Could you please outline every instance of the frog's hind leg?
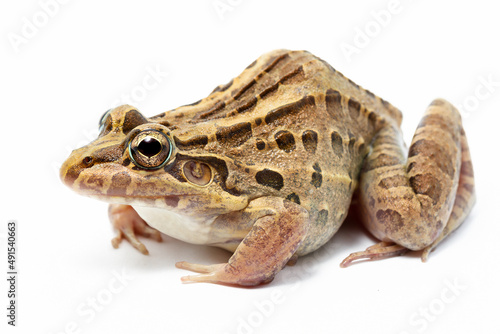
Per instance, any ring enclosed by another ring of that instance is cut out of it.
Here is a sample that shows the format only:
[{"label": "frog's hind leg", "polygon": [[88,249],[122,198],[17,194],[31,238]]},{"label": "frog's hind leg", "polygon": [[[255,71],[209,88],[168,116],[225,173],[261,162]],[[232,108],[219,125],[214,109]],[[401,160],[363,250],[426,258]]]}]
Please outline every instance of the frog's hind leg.
[{"label": "frog's hind leg", "polygon": [[399,255],[406,250],[424,250],[421,259],[425,260],[432,249],[463,222],[474,203],[474,182],[471,162],[466,138],[458,111],[450,104],[443,100],[435,100],[429,107],[418,127],[406,158],[401,132],[397,126],[390,124],[380,132],[374,140],[372,153],[365,160],[360,181],[360,206],[363,223],[372,234],[384,243],[363,252],[354,253],[343,262],[344,267],[355,260],[364,259],[376,259]]},{"label": "frog's hind leg", "polygon": [[432,252],[438,244],[461,225],[470,212],[476,200],[475,194],[474,175],[469,148],[465,134],[462,128],[461,135],[461,146],[462,150],[460,175],[459,178],[459,183],[453,207],[447,223],[442,232],[434,242],[423,250],[422,257],[422,261],[426,261],[430,252]]}]

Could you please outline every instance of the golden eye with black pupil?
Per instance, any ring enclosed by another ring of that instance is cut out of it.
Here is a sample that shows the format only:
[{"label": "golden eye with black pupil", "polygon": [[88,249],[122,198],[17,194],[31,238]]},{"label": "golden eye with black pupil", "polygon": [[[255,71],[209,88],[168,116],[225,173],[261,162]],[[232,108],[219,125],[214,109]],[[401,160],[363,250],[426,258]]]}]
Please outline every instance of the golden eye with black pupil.
[{"label": "golden eye with black pupil", "polygon": [[185,177],[189,182],[194,184],[198,186],[205,186],[209,184],[212,180],[212,170],[207,164],[195,161],[189,161],[184,164],[183,169],[183,173]]},{"label": "golden eye with black pupil", "polygon": [[150,129],[151,130],[145,130],[140,133],[131,140],[128,145],[129,155],[134,164],[139,167],[145,169],[158,169],[165,165],[170,158],[172,149],[170,141],[166,135],[159,131]]}]

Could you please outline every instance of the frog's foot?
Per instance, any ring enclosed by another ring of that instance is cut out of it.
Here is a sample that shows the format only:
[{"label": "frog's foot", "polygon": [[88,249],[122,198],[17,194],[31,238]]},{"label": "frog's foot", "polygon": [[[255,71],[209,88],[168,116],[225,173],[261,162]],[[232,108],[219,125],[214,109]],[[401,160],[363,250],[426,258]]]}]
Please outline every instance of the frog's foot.
[{"label": "frog's foot", "polygon": [[108,212],[109,218],[113,226],[117,231],[117,236],[111,241],[114,248],[118,248],[119,245],[124,238],[135,248],[145,255],[149,254],[147,247],[137,239],[137,235],[144,236],[155,240],[159,242],[162,240],[160,232],[150,227],[146,223],[131,206],[127,205],[110,204]]},{"label": "frog's foot", "polygon": [[383,259],[402,255],[408,251],[408,249],[404,247],[391,242],[381,242],[369,247],[364,251],[356,252],[351,254],[341,262],[340,267],[344,268],[350,266],[354,261],[363,260],[367,261]]},{"label": "frog's foot", "polygon": [[244,273],[239,272],[228,263],[208,265],[195,264],[183,261],[176,263],[176,267],[180,269],[189,270],[200,274],[197,275],[190,275],[181,277],[181,281],[184,283],[195,283],[199,282],[221,284],[233,285],[252,286],[270,282],[272,278],[268,279],[252,278],[252,273],[248,272]]}]

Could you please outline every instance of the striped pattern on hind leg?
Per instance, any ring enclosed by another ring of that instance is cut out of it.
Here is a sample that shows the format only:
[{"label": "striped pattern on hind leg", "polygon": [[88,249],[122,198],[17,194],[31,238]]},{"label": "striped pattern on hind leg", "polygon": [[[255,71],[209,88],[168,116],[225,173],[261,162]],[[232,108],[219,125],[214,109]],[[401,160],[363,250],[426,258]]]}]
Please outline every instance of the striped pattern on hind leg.
[{"label": "striped pattern on hind leg", "polygon": [[[416,131],[406,159],[401,132],[397,126],[392,124],[381,130],[373,143],[373,150],[365,161],[360,182],[361,202],[363,221],[368,230],[381,241],[386,242],[383,247],[378,247],[380,253],[373,255],[373,248],[364,254],[368,258],[383,257],[384,252],[394,252],[393,244],[400,245],[402,254],[403,248],[414,250],[431,249],[461,223],[473,204],[472,196],[466,196],[466,192],[473,193],[472,166],[468,152],[468,147],[458,111],[450,104],[443,100],[435,100],[428,108]],[[458,217],[450,219],[452,212]],[[424,257],[429,253],[425,250]],[[358,258],[363,255],[358,252]]]}]

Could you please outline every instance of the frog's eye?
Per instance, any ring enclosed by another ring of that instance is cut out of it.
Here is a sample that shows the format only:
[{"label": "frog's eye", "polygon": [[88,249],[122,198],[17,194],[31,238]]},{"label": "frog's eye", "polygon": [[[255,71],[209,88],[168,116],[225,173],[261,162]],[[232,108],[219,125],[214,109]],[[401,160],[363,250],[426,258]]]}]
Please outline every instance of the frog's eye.
[{"label": "frog's eye", "polygon": [[172,149],[170,140],[162,132],[155,130],[145,130],[140,133],[131,140],[128,147],[129,151],[129,156],[136,166],[146,169],[154,169],[161,168],[170,158]]},{"label": "frog's eye", "polygon": [[184,164],[183,169],[183,173],[185,177],[189,182],[199,186],[204,186],[208,184],[212,181],[212,171],[210,167],[206,164],[201,162],[195,161],[189,161]]}]

